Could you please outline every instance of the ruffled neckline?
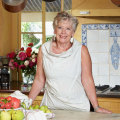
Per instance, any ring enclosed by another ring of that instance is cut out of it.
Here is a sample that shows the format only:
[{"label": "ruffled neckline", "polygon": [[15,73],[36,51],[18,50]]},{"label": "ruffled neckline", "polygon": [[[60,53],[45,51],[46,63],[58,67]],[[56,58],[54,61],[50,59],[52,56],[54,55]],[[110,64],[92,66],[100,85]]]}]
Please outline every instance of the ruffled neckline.
[{"label": "ruffled neckline", "polygon": [[46,49],[48,53],[49,54],[56,57],[70,57],[68,56],[72,55],[73,49],[75,45],[76,42],[73,38],[73,43],[71,47],[66,51],[63,52],[59,54],[53,53],[51,47],[52,49],[52,42],[53,40],[48,41],[51,42],[49,43],[47,47],[46,45]]}]

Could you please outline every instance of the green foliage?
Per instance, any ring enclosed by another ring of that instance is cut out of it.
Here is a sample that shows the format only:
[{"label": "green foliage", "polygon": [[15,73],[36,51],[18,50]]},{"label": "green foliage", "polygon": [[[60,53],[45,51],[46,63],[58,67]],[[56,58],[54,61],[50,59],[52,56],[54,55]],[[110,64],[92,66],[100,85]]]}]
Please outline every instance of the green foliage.
[{"label": "green foliage", "polygon": [[52,39],[53,36],[46,36],[46,42]]},{"label": "green foliage", "polygon": [[[35,34],[22,34],[23,43],[24,47],[27,47],[28,43],[32,43],[30,42],[34,43],[34,46],[39,43],[40,39],[35,37]],[[22,25],[22,29],[21,27],[22,32],[29,32],[30,30],[31,22],[23,22]]]}]

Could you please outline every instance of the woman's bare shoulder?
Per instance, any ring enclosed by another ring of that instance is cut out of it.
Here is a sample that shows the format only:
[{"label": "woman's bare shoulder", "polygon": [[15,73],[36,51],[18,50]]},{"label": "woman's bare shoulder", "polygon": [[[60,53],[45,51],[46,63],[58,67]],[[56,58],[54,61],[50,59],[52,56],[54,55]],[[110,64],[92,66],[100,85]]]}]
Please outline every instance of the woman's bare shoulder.
[{"label": "woman's bare shoulder", "polygon": [[82,45],[81,52],[84,56],[84,54],[89,54],[88,48],[84,45]]}]

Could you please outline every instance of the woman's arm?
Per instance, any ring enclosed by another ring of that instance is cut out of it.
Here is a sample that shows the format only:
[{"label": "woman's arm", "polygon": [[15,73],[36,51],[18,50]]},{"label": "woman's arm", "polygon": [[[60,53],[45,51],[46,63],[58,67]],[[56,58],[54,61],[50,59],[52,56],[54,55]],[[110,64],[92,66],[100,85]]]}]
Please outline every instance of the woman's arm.
[{"label": "woman's arm", "polygon": [[34,101],[37,96],[43,87],[44,87],[45,83],[45,78],[46,80],[43,68],[42,59],[42,51],[40,46],[37,59],[37,68],[35,78],[31,89],[29,94],[29,98],[30,98]]},{"label": "woman's arm", "polygon": [[88,97],[96,112],[108,113],[112,113],[111,112],[100,107],[97,106],[99,106],[98,103],[96,93],[94,82],[92,74],[92,65],[90,56],[88,50],[86,46],[82,46],[81,57],[81,61],[82,71],[81,76],[82,74],[82,83],[86,93]]}]

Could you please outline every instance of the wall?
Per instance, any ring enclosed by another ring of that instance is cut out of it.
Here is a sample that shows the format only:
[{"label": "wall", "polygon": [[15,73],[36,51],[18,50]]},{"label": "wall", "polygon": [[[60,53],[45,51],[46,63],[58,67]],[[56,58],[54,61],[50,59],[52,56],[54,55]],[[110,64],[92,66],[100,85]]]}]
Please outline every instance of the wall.
[{"label": "wall", "polygon": [[1,0],[0,1],[0,56],[4,56],[9,52],[13,51],[19,47],[20,47],[20,37],[18,33],[17,35],[18,29],[19,31],[20,33],[19,27],[20,25],[18,19],[20,19],[20,13],[11,13],[7,11],[2,7],[2,3]]},{"label": "wall", "polygon": [[[21,21],[24,22],[34,22],[38,21],[38,22],[42,21],[42,13],[40,12],[22,12]],[[46,12],[46,16],[45,14],[46,18],[46,21],[53,21],[54,18],[57,14],[57,12]]]},{"label": "wall", "polygon": [[[20,48],[20,18],[21,20],[20,16],[20,13],[11,13],[7,11],[2,7],[2,3],[1,0],[0,1],[0,56],[5,56],[10,52],[14,51],[19,48]],[[15,71],[11,71],[11,73],[12,77],[11,75],[12,80],[18,80],[17,77],[18,79],[17,75],[18,76],[16,71],[14,70]]]}]

